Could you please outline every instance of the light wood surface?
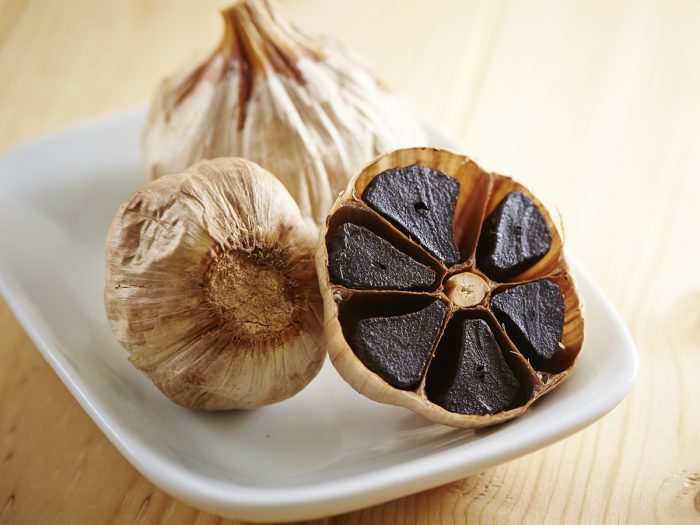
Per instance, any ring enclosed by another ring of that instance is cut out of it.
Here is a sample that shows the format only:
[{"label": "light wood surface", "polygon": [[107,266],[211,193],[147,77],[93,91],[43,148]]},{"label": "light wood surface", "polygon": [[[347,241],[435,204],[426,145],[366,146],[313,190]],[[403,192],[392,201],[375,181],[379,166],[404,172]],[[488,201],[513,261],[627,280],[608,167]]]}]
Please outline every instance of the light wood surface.
[{"label": "light wood surface", "polygon": [[[599,523],[700,523],[700,176],[700,3],[692,1],[562,2],[314,0],[282,0],[283,8],[294,21],[309,29],[334,35],[366,56],[389,85],[433,116],[488,168],[518,176],[564,216],[568,249],[582,261],[619,309],[638,345],[642,367],[633,394],[600,422],[553,446],[458,482],[372,508],[328,519],[324,523]],[[219,38],[218,2],[188,1],[0,0],[0,150],[82,119],[145,103],[160,77],[210,49]],[[174,500],[148,482],[126,462],[79,407],[2,302],[0,306],[0,523],[212,523],[224,521]]]}]

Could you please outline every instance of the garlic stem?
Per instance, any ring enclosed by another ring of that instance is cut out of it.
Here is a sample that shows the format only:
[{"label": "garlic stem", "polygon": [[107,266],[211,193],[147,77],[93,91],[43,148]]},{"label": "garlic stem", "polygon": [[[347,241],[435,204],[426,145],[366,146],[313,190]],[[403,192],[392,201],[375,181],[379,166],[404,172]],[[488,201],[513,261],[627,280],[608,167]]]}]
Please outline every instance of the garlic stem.
[{"label": "garlic stem", "polygon": [[271,3],[265,0],[248,0],[232,6],[221,13],[224,20],[224,35],[220,49],[222,54],[250,67],[252,73],[259,73],[266,76],[273,72],[285,75],[303,83],[303,78],[296,64],[301,57],[307,57],[317,60],[323,56],[319,48],[306,38],[300,34],[277,13]]}]

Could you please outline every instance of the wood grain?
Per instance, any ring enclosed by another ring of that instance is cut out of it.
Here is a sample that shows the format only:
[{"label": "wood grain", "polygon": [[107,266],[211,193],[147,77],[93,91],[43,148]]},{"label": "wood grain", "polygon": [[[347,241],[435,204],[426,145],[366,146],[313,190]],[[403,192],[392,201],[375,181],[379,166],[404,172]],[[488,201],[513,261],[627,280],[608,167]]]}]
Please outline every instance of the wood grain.
[{"label": "wood grain", "polygon": [[[318,523],[599,523],[700,523],[700,257],[698,200],[700,190],[700,3],[691,1],[504,2],[500,1],[355,1],[286,0],[282,7],[301,26],[333,35],[363,53],[389,85],[444,124],[485,167],[518,176],[564,215],[568,249],[584,263],[620,310],[638,345],[642,367],[632,396],[599,422],[558,444],[459,482]],[[96,2],[89,0],[0,0],[0,150],[90,116],[145,103],[159,77],[209,50],[221,31],[216,10],[223,2],[147,0]],[[0,523],[214,523],[223,521],[171,499],[138,474],[90,421],[34,347],[5,305],[0,305]]]}]

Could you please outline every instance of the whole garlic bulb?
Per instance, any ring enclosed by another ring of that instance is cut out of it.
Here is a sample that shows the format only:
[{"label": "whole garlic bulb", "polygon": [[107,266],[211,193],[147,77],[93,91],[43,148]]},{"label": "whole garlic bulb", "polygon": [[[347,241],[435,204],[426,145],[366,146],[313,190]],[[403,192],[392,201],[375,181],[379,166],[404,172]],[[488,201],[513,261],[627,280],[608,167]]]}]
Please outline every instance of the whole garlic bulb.
[{"label": "whole garlic bulb", "polygon": [[206,60],[185,73],[165,80],[155,95],[143,137],[146,168],[151,178],[182,170],[200,159],[224,156],[237,156],[255,161],[279,178],[296,201],[303,215],[319,224],[323,222],[335,198],[356,170],[377,155],[399,147],[420,145],[425,142],[424,131],[411,113],[392,95],[348,52],[332,42],[311,40],[300,33],[282,18],[269,0],[246,0],[222,12],[225,28],[222,43]]},{"label": "whole garlic bulb", "polygon": [[318,230],[300,215],[297,205],[277,179],[259,166],[243,159],[217,159],[198,163],[183,173],[165,176],[145,186],[120,207],[108,232],[105,301],[110,326],[117,338],[128,351],[130,361],[147,375],[163,393],[180,405],[207,410],[250,408],[286,399],[300,390],[318,373],[325,355],[322,343],[322,308],[313,263]]}]

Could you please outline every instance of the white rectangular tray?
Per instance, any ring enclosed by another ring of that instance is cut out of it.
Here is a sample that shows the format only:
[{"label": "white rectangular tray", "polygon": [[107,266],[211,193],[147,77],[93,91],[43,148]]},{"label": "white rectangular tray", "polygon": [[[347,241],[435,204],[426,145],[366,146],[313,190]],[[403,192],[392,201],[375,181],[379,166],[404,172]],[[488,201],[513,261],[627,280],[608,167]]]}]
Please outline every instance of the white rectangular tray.
[{"label": "white rectangular tray", "polygon": [[[103,309],[103,247],[107,228],[118,205],[144,182],[138,140],[146,112],[139,110],[87,123],[37,140],[0,157],[0,290],[33,341],[78,401],[124,456],[146,477],[173,496],[213,513],[254,521],[306,519],[339,513],[378,503],[459,479],[562,439],[599,418],[621,401],[631,386],[638,365],[634,346],[621,320],[605,296],[579,265],[572,264],[586,309],[586,342],[577,370],[565,384],[535,404],[531,411],[515,421],[482,431],[457,430],[433,424],[404,409],[377,404],[362,397],[345,384],[328,362],[310,386],[290,400],[254,411],[207,414],[186,410],[168,401],[126,360],[126,353],[111,335]],[[434,145],[455,146],[427,123]]]}]

